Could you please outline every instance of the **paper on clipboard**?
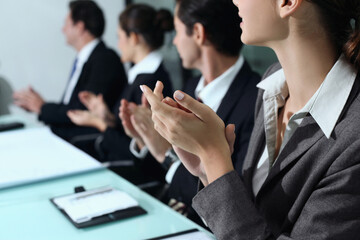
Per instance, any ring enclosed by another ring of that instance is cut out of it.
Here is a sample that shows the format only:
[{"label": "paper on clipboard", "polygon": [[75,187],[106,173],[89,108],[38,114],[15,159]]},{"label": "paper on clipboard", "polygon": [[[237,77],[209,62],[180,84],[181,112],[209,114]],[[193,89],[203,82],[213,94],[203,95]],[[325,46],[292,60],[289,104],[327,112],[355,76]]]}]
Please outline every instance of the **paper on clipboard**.
[{"label": "paper on clipboard", "polygon": [[92,218],[112,213],[116,211],[138,206],[138,202],[126,193],[111,187],[104,187],[88,191],[64,196],[58,197],[53,199],[54,203],[61,209],[63,209],[72,220],[77,223],[81,223],[92,220]]}]

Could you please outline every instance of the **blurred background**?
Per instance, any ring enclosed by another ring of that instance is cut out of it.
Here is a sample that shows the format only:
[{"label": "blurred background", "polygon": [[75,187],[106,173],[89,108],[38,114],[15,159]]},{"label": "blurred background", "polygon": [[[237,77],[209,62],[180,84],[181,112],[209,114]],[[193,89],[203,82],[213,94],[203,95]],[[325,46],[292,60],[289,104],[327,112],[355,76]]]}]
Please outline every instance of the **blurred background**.
[{"label": "blurred background", "polygon": [[[62,28],[68,9],[69,0],[16,0],[0,0],[0,27],[1,31],[0,40],[0,115],[12,113],[24,115],[35,120],[36,116],[14,106],[11,99],[12,91],[21,89],[31,85],[48,101],[59,101],[65,88],[76,53],[72,48],[68,46],[62,33]],[[105,33],[103,38],[108,46],[119,52],[117,48],[117,34],[118,16],[128,3],[145,3],[153,6],[158,9],[165,8],[173,12],[175,5],[175,0],[95,0],[103,10],[106,18],[106,26]],[[192,74],[196,76],[197,72],[183,70],[176,49],[172,44],[172,39],[175,33],[169,33],[166,37],[166,42],[162,50],[165,61],[165,65],[170,73],[176,89],[181,88],[184,80],[188,79]],[[267,67],[276,61],[276,57],[272,50],[261,47],[245,46],[242,52],[254,70],[263,75]]]}]

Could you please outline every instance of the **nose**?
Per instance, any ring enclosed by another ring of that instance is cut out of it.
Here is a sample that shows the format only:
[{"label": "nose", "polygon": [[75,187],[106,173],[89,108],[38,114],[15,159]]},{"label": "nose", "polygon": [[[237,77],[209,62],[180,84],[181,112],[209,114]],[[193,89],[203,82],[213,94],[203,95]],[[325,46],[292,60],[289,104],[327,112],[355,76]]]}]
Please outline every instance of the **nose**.
[{"label": "nose", "polygon": [[237,7],[238,7],[238,5],[236,1],[237,0],[232,0],[233,4]]}]

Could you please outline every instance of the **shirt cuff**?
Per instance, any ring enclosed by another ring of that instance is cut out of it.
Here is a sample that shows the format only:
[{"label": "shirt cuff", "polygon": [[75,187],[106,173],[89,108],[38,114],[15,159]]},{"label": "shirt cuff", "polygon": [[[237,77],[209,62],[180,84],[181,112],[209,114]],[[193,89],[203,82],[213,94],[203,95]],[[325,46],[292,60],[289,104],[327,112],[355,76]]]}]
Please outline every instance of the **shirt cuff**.
[{"label": "shirt cuff", "polygon": [[171,183],[176,171],[179,166],[180,166],[181,162],[182,161],[178,160],[176,161],[172,164],[167,172],[165,179],[168,184],[170,184]]},{"label": "shirt cuff", "polygon": [[136,158],[140,159],[144,159],[148,153],[148,149],[145,145],[139,152],[137,145],[136,144],[136,140],[134,139],[132,139],[129,146],[130,151]]}]

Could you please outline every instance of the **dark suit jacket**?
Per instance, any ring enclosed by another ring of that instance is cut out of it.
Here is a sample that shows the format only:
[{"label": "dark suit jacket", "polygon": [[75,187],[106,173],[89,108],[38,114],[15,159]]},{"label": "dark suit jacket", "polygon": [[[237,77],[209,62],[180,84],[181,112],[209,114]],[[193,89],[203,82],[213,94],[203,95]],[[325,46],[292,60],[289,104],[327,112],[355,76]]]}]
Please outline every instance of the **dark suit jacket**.
[{"label": "dark suit jacket", "polygon": [[104,43],[100,42],[95,48],[89,57],[88,61],[84,64],[83,68],[68,104],[58,103],[45,103],[42,108],[38,119],[51,126],[53,131],[65,139],[69,139],[74,136],[81,133],[83,134],[88,133],[87,128],[79,127],[75,126],[67,116],[66,114],[68,110],[77,109],[85,109],[78,97],[79,92],[86,90],[97,94],[102,93],[106,102],[109,107],[113,107],[120,94],[127,82],[127,78],[122,64],[118,55],[112,50],[106,47]]},{"label": "dark suit jacket", "polygon": [[[120,100],[125,99],[129,101],[137,104],[141,104],[142,93],[139,86],[142,85],[146,85],[152,89],[154,89],[157,81],[160,80],[164,83],[164,96],[172,96],[173,92],[172,84],[169,76],[166,70],[164,68],[162,63],[157,70],[152,74],[139,74],[133,83],[125,88],[113,111],[116,117],[119,113]],[[117,123],[116,128],[107,128],[103,135],[103,139],[101,144],[101,148],[104,154],[103,161],[119,160],[123,159],[127,159],[131,158],[131,154],[129,150],[129,145],[131,140],[125,133],[121,124],[121,120],[117,117]]]},{"label": "dark suit jacket", "polygon": [[[243,161],[247,152],[248,144],[253,127],[254,119],[254,112],[256,99],[258,90],[256,86],[260,80],[260,76],[251,70],[246,61],[233,81],[228,91],[224,97],[217,111],[218,116],[227,124],[235,124],[235,128],[236,140],[234,146],[234,152],[232,156],[233,162],[236,170],[241,173]],[[191,175],[183,165],[181,164],[178,168],[169,187],[169,198],[173,198],[184,203],[188,206],[190,206],[193,198],[197,192],[197,188],[198,178]],[[200,78],[189,80],[184,90],[185,91],[195,98],[195,90]],[[190,213],[190,218],[199,223],[197,217],[192,215],[192,209],[189,209]]]},{"label": "dark suit jacket", "polygon": [[[260,90],[255,112],[256,119],[243,169],[243,181],[235,171],[229,173],[218,179],[200,191],[193,201],[193,207],[205,220],[218,239],[336,239],[359,239],[360,233],[360,143],[360,75],[358,74],[349,97],[332,134],[328,140],[310,113],[306,116],[278,157],[262,187],[255,198],[253,194],[252,185],[253,173],[265,145],[264,113],[262,96],[264,91]],[[269,75],[279,69],[279,65],[269,70]]]}]

